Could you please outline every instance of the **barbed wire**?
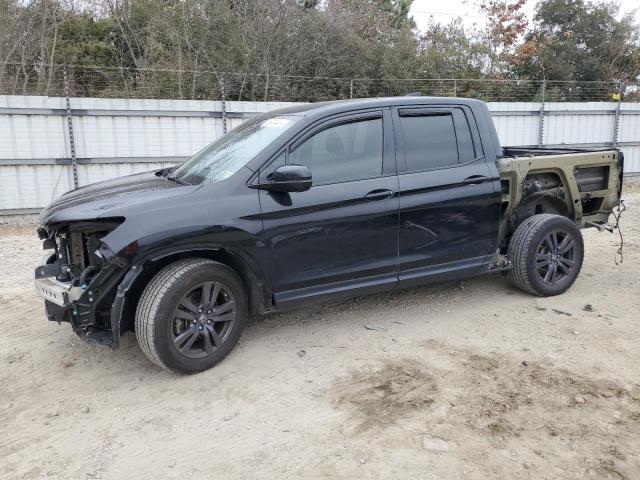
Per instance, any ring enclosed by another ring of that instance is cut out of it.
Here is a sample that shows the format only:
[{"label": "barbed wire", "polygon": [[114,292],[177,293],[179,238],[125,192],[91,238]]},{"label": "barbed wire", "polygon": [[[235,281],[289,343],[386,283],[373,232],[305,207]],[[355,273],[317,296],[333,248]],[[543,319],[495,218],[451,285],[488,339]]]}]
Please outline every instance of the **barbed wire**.
[{"label": "barbed wire", "polygon": [[[264,76],[274,76],[290,78],[311,79],[354,80],[359,80],[363,81],[372,80],[385,80],[385,79],[366,77],[346,77],[324,76],[310,76],[277,74],[246,72],[230,72],[222,70],[198,70],[167,68],[157,68],[110,66],[106,66],[91,64],[56,64],[34,63],[26,66],[29,68],[63,68],[65,67],[79,69],[144,71],[153,72],[186,73],[229,75]],[[453,77],[449,78],[413,77],[398,77],[386,80],[400,81],[427,80],[455,81],[474,80],[499,83],[504,82],[531,83],[539,83],[550,82],[547,80],[517,79],[493,78],[483,78],[479,79],[457,78]],[[618,83],[613,81],[589,80],[591,81],[579,81],[585,84],[605,84]],[[20,62],[7,62],[4,64],[20,67],[24,65]],[[554,80],[553,83],[571,83],[576,82],[573,80]]]},{"label": "barbed wire", "polygon": [[136,68],[88,65],[62,65],[9,63],[5,65],[4,75],[0,78],[0,95],[37,95],[60,96],[65,92],[64,70],[67,70],[70,95],[75,97],[163,99],[219,100],[224,96],[227,101],[245,100],[254,101],[314,101],[402,95],[419,91],[422,95],[471,97],[489,101],[614,101],[621,97],[628,101],[640,101],[640,85],[598,81],[556,81],[483,78],[479,79],[455,78],[438,79],[432,78],[379,78],[317,77],[244,72],[230,72],[210,70],[182,70],[155,68]]}]

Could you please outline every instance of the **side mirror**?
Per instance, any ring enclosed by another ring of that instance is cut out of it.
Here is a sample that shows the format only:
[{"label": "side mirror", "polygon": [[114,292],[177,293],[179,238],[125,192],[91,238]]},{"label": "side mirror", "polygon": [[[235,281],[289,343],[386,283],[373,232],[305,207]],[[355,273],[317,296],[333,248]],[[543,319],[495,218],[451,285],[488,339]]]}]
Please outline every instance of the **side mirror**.
[{"label": "side mirror", "polygon": [[259,185],[258,188],[279,192],[301,192],[309,190],[312,185],[312,176],[309,168],[303,165],[291,164],[286,165],[282,165],[268,176],[268,181]]}]

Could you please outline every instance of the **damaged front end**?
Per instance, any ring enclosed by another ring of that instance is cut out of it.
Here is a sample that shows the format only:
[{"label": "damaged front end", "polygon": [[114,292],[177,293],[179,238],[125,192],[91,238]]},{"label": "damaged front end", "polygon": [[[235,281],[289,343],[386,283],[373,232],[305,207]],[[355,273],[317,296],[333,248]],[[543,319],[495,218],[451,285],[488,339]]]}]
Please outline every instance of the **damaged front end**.
[{"label": "damaged front end", "polygon": [[[117,346],[117,337],[114,333],[111,318],[112,306],[116,300],[117,291],[128,264],[127,253],[136,253],[128,250],[117,256],[103,243],[102,239],[125,221],[122,217],[102,220],[67,222],[42,226],[38,230],[38,235],[43,241],[43,249],[48,250],[54,249],[35,270],[35,286],[38,292],[45,300],[47,318],[52,321],[71,323],[73,330],[81,338],[89,343],[110,346]],[[136,245],[132,245],[127,249],[132,250]]]}]

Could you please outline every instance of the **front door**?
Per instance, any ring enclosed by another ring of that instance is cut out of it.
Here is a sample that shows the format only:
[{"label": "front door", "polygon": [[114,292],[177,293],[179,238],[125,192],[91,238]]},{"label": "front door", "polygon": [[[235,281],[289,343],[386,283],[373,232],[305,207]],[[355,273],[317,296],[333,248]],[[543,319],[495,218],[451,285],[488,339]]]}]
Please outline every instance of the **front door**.
[{"label": "front door", "polygon": [[316,126],[302,138],[287,146],[260,175],[265,175],[279,164],[285,163],[306,165],[312,173],[312,188],[306,192],[284,193],[261,191],[260,198],[269,278],[278,306],[321,295],[338,295],[348,290],[377,291],[392,288],[397,282],[398,250],[398,179],[395,173],[395,156],[389,111],[378,110],[369,112],[329,119]]}]

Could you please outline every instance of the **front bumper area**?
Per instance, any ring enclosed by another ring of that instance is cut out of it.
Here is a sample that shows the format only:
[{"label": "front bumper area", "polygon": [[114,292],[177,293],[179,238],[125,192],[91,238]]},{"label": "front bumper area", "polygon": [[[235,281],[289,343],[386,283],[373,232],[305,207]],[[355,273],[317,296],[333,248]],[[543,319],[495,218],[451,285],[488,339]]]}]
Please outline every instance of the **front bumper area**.
[{"label": "front bumper area", "polygon": [[71,286],[70,282],[61,282],[52,277],[45,278],[36,278],[34,282],[36,291],[45,301],[45,312],[48,320],[58,322],[56,323],[68,322],[73,324],[72,320],[73,302],[80,298],[81,292],[79,288]]},{"label": "front bumper area", "polygon": [[[109,292],[113,291],[118,282],[118,275],[114,275],[115,271],[111,271],[106,275],[98,275],[89,287],[82,288],[75,286],[72,281],[64,282],[52,276],[42,276],[46,264],[36,268],[36,277],[34,281],[34,285],[37,292],[45,301],[45,310],[48,320],[60,323],[65,322],[70,323],[74,331],[83,341],[95,345],[113,347],[117,347],[119,342],[115,339],[111,317],[111,304]],[[120,310],[118,310],[117,324],[119,328]]]},{"label": "front bumper area", "polygon": [[46,277],[42,278],[35,278],[34,283],[37,293],[47,301],[55,304],[60,307],[66,308],[70,307],[72,303],[80,298],[82,292],[79,287],[73,287],[71,282],[63,282],[58,280],[53,277]]},{"label": "front bumper area", "polygon": [[71,221],[53,225],[41,225],[38,229],[38,236],[43,242],[43,249],[49,252],[35,269],[34,285],[38,294],[45,300],[46,312],[49,320],[60,322],[69,322],[77,335],[87,343],[117,347],[119,342],[120,324],[124,299],[118,296],[121,281],[130,268],[128,256],[104,255],[108,248],[101,240],[122,223],[125,219],[117,219]]},{"label": "front bumper area", "polygon": [[71,314],[69,308],[63,307],[49,301],[45,299],[45,312],[48,320],[56,322],[59,324],[63,322],[71,323]]},{"label": "front bumper area", "polygon": [[[90,344],[118,348],[119,344],[125,299],[127,293],[138,276],[143,270],[142,266],[133,266],[127,270],[122,269],[115,265],[109,265],[95,276],[89,285],[84,288],[72,286],[72,282],[62,282],[53,277],[44,277],[36,278],[35,282],[37,292],[45,301],[45,307],[47,318],[51,321],[70,323],[75,333],[84,341]],[[36,268],[36,277],[42,272],[44,265]]]}]

